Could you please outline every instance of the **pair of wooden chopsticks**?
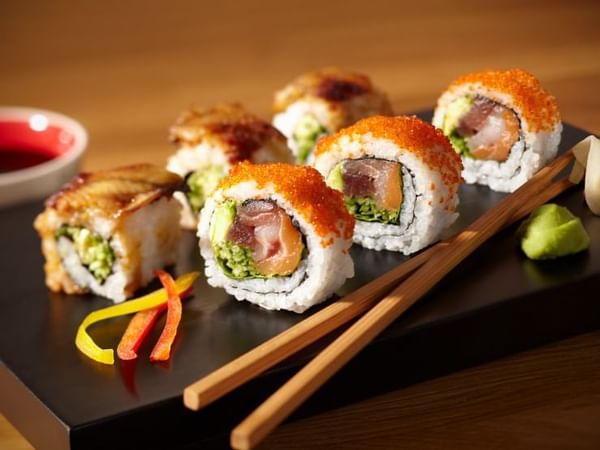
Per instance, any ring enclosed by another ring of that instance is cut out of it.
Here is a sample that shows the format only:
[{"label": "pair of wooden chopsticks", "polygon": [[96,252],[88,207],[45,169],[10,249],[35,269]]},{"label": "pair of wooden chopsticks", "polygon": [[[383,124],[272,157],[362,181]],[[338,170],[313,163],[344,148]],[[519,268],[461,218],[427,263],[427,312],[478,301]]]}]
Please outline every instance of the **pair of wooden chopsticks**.
[{"label": "pair of wooden chopsticks", "polygon": [[500,229],[526,216],[531,210],[553,198],[573,185],[568,179],[551,182],[573,159],[573,154],[569,151],[541,170],[523,186],[487,212],[465,230],[449,240],[438,243],[377,279],[320,311],[186,388],[184,392],[184,404],[195,411],[219,398],[279,362],[368,310],[380,298],[401,282],[399,286],[386,296],[261,405],[231,433],[231,446],[237,449],[251,449],[388,325],[426,293],[453,268]]}]

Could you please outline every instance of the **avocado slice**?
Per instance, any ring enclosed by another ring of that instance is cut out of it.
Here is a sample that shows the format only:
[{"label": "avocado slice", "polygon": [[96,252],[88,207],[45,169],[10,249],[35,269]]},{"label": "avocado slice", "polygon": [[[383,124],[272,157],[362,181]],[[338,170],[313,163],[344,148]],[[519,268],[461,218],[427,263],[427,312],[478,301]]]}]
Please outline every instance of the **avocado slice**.
[{"label": "avocado slice", "polygon": [[213,246],[226,241],[227,234],[236,216],[236,211],[237,205],[235,201],[229,200],[217,205],[213,214],[210,230],[210,241]]},{"label": "avocado slice", "polygon": [[331,170],[327,178],[326,182],[330,187],[339,191],[343,192],[344,185],[343,180],[343,161],[341,161]]},{"label": "avocado slice", "polygon": [[472,107],[474,99],[470,97],[464,96],[458,98],[448,105],[445,115],[443,119],[442,128],[443,133],[448,137],[453,147],[458,154],[469,157],[473,157],[469,150],[469,148],[465,138],[458,133],[457,129],[461,119]]},{"label": "avocado slice", "polygon": [[186,179],[186,183],[188,187],[186,195],[191,208],[194,213],[198,213],[203,207],[207,197],[216,189],[220,181],[225,175],[225,168],[220,165],[212,165],[203,168],[191,173]]},{"label": "avocado slice", "polygon": [[326,128],[311,114],[306,114],[298,122],[293,133],[293,139],[296,141],[298,148],[296,159],[299,164],[305,164],[316,143],[317,139],[322,135],[328,132]]},{"label": "avocado slice", "polygon": [[458,98],[448,105],[443,121],[442,130],[445,135],[449,135],[458,127],[460,120],[472,107],[474,100],[466,96]]}]

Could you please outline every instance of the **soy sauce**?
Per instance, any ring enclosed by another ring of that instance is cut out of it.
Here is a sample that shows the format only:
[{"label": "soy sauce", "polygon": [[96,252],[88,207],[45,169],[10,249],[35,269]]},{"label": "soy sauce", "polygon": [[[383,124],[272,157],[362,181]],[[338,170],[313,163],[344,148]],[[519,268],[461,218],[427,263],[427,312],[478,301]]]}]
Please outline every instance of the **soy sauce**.
[{"label": "soy sauce", "polygon": [[48,161],[56,157],[56,154],[46,149],[16,149],[0,148],[0,173],[5,173],[35,166]]}]

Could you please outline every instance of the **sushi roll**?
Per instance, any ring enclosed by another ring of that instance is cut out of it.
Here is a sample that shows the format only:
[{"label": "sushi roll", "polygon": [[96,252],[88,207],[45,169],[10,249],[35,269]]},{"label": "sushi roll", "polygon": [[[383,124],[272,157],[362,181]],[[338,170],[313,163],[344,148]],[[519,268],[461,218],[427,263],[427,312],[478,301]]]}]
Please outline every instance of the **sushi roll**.
[{"label": "sushi roll", "polygon": [[346,206],[357,221],[353,238],[355,242],[369,249],[398,251],[407,254],[413,253],[439,239],[441,232],[457,219],[458,189],[461,182],[461,161],[442,132],[431,125],[415,117],[390,117],[376,116],[364,119],[334,135],[319,140],[315,153],[314,165],[326,179],[328,185],[342,192]]},{"label": "sushi roll", "polygon": [[287,146],[285,137],[270,124],[249,113],[240,104],[221,104],[209,109],[192,108],[183,112],[170,130],[171,141],[178,146],[177,152],[168,159],[167,169],[185,178],[184,190],[174,195],[183,204],[181,224],[186,229],[196,229],[198,214],[204,204],[206,198],[214,189],[235,163],[246,160],[256,163],[275,162],[292,162],[293,158]]},{"label": "sushi roll", "polygon": [[181,206],[170,194],[183,183],[180,177],[158,167],[147,164],[140,164],[94,173],[81,173],[45,202],[45,210],[35,218],[34,226],[40,235],[45,262],[46,284],[51,291],[72,294],[92,293],[120,302],[132,296],[136,290],[153,279],[155,271],[175,262],[177,241],[180,234],[179,219]]},{"label": "sushi roll", "polygon": [[374,115],[392,115],[392,110],[386,95],[374,87],[368,76],[333,68],[328,68],[317,71],[306,73],[275,94],[273,125],[281,131],[288,139],[288,145],[294,154],[298,163],[304,164],[310,161],[315,142],[320,136],[336,132],[342,128],[350,125],[362,118]]},{"label": "sushi roll", "polygon": [[486,185],[495,191],[512,192],[522,185],[537,171],[556,155],[562,131],[561,119],[555,98],[542,88],[539,81],[532,75],[520,69],[502,71],[491,70],[464,75],[453,82],[439,98],[432,122],[449,137],[456,152],[461,155],[464,167],[463,176],[466,182]]},{"label": "sushi roll", "polygon": [[327,187],[319,173],[311,167],[282,164],[255,165],[245,162],[235,166],[213,194],[209,197],[201,214],[198,232],[201,254],[205,261],[205,274],[210,285],[223,288],[239,300],[247,300],[267,309],[286,310],[301,313],[311,306],[326,299],[349,278],[355,273],[349,251],[355,221],[346,210],[340,193]]}]

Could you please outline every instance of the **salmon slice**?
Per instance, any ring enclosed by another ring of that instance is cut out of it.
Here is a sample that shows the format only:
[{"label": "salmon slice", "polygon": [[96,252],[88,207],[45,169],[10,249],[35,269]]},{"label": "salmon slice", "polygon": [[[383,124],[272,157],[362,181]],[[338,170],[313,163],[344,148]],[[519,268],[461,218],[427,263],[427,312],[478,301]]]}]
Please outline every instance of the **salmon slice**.
[{"label": "salmon slice", "polygon": [[[279,219],[279,227],[278,240],[275,246],[276,251],[270,255],[262,259],[255,261],[258,269],[262,273],[268,275],[274,274],[279,275],[287,275],[293,272],[297,267],[301,259],[303,247],[301,235],[294,226],[289,216],[281,209],[278,211]],[[256,234],[260,233],[260,229],[256,229]]]},{"label": "salmon slice", "polygon": [[503,106],[487,99],[477,99],[468,113],[461,119],[458,129],[461,136],[465,137],[471,153],[475,158],[485,160],[492,160],[500,162],[506,161],[513,146],[518,141],[520,126],[519,121],[514,112]]},{"label": "salmon slice", "polygon": [[274,202],[262,200],[255,200],[243,204],[238,207],[236,218],[228,234],[228,238],[237,243],[252,249],[254,261],[259,272],[264,275],[288,275],[296,269],[300,261],[304,247],[301,234],[294,226],[291,219],[283,209],[277,206]]},{"label": "salmon slice", "polygon": [[403,194],[401,172],[401,167],[399,163],[380,159],[370,158],[365,159],[349,160],[344,163],[343,181],[344,183],[344,194],[356,197],[373,197],[378,207],[387,210],[399,210],[403,200]]}]

